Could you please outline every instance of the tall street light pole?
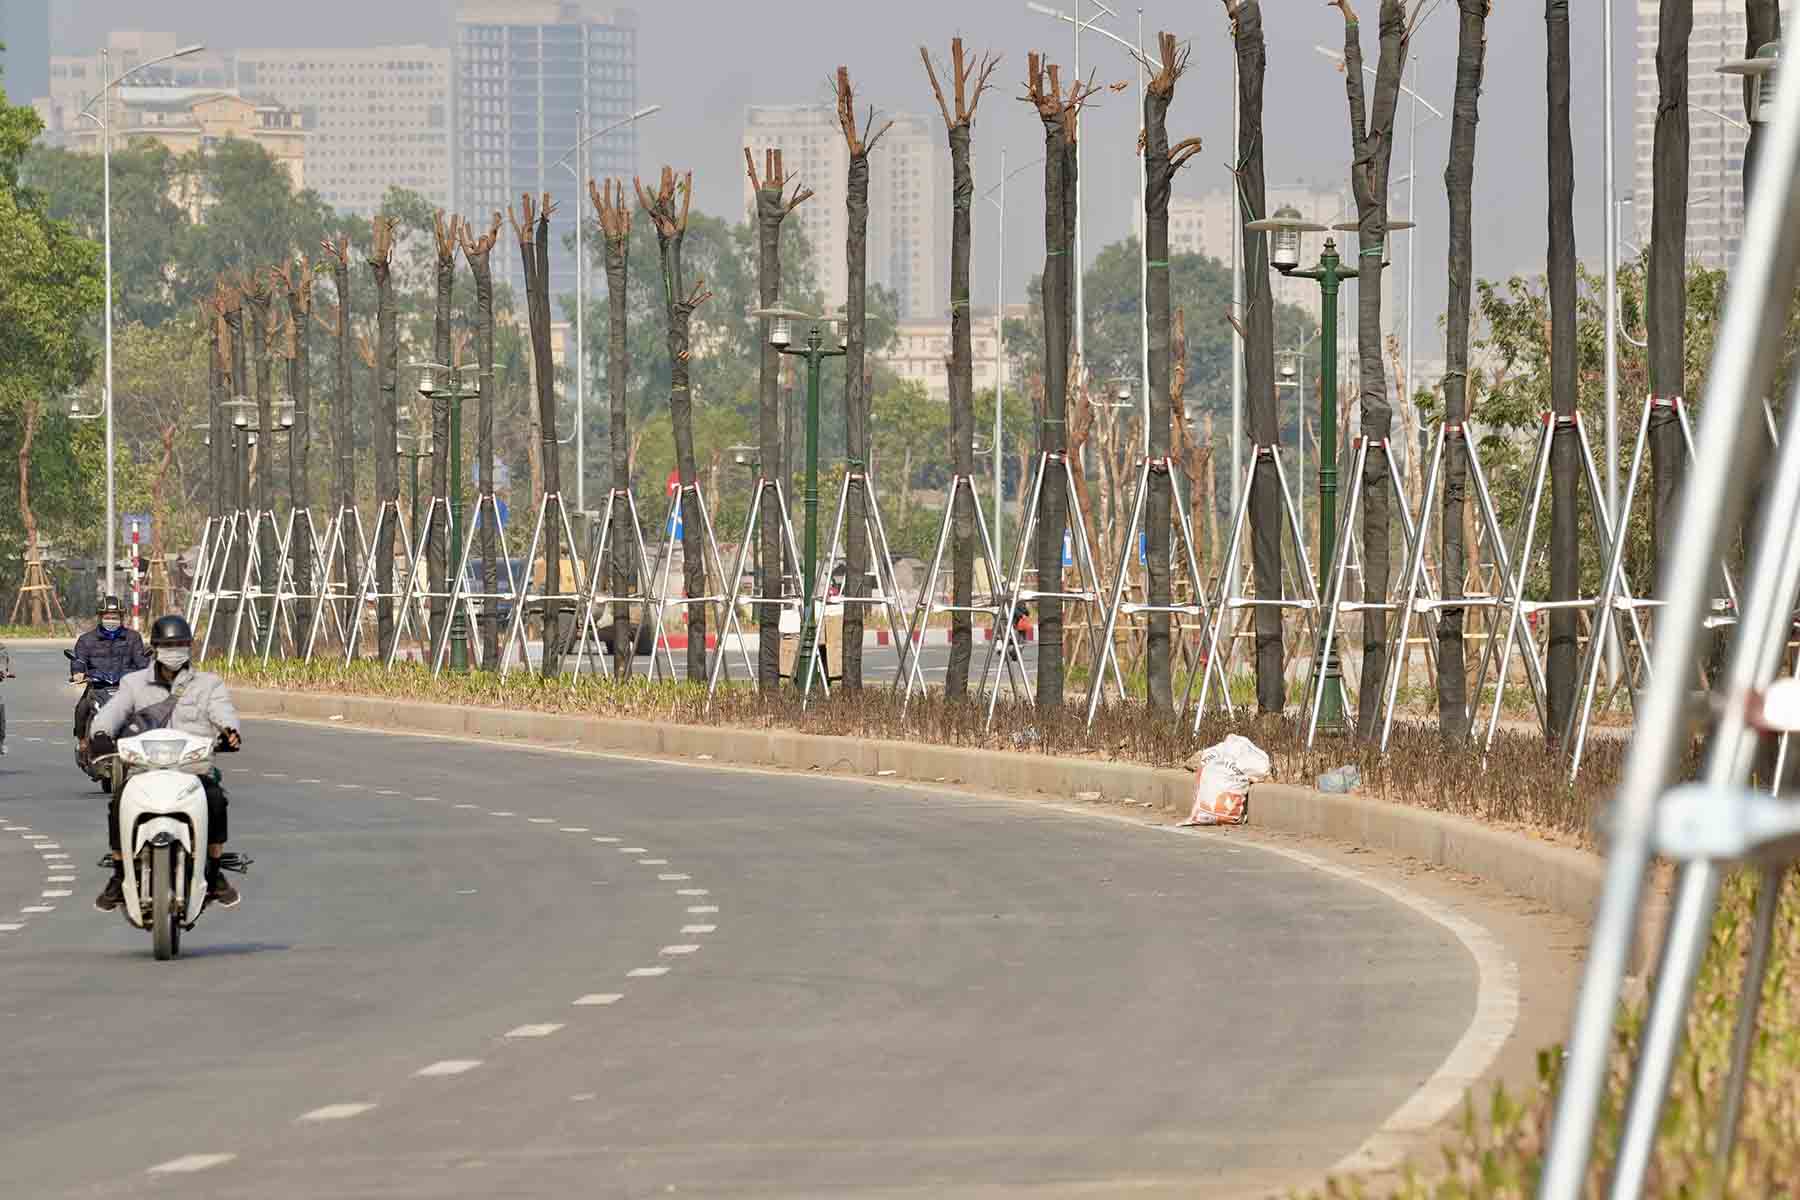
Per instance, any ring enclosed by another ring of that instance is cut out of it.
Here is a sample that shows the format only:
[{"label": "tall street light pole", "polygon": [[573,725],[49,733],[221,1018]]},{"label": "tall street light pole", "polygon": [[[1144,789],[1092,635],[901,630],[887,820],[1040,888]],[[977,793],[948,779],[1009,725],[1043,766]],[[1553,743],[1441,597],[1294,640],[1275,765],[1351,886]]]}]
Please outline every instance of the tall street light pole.
[{"label": "tall street light pole", "polygon": [[[820,423],[820,383],[824,359],[846,355],[845,336],[840,332],[826,345],[825,331],[828,325],[836,330],[837,324],[797,310],[776,307],[754,310],[750,316],[770,319],[769,345],[781,354],[803,358],[807,366],[806,437],[806,472],[804,494],[805,525],[802,572],[802,625],[794,672],[795,681],[804,696],[810,688],[816,627],[814,592],[817,571],[819,511],[818,458]],[[812,322],[803,346],[793,346],[793,321]]]},{"label": "tall street light pole", "polygon": [[591,133],[586,130],[588,114],[585,107],[578,112],[578,140],[554,164],[568,170],[576,185],[576,354],[577,364],[576,415],[574,435],[576,470],[576,489],[577,511],[585,515],[585,365],[584,314],[586,305],[584,235],[586,222],[581,191],[583,174],[569,159],[594,140],[660,111],[661,105],[649,105],[620,120]]},{"label": "tall street light pole", "polygon": [[[117,528],[114,456],[115,442],[113,411],[113,300],[110,203],[110,152],[111,138],[109,93],[134,75],[150,67],[204,50],[204,43],[186,46],[133,67],[115,78],[111,76],[109,49],[101,48],[102,72],[106,82],[84,105],[80,115],[100,125],[103,167],[104,316],[104,394],[103,399],[106,469],[105,487],[106,499],[105,567],[106,593],[113,595]],[[97,118],[90,110],[99,101],[105,101]]]},{"label": "tall street light pole", "polygon": [[[1246,231],[1272,233],[1270,263],[1285,276],[1312,279],[1321,284],[1321,417],[1318,444],[1318,515],[1320,550],[1317,562],[1319,594],[1325,595],[1337,551],[1335,517],[1337,485],[1336,377],[1337,313],[1338,294],[1341,280],[1358,277],[1358,270],[1343,266],[1333,239],[1327,238],[1317,266],[1306,270],[1299,266],[1302,233],[1325,231],[1325,226],[1290,216],[1279,216],[1246,223]],[[1312,669],[1322,672],[1321,727],[1333,731],[1344,729],[1343,697],[1340,666],[1327,644]]]},{"label": "tall street light pole", "polygon": [[[992,544],[997,564],[1004,561],[1001,538],[1003,503],[1003,454],[1002,445],[1004,386],[1003,363],[1005,185],[1014,176],[1043,162],[1042,155],[1009,173],[1006,167],[1006,149],[1001,149],[1000,180],[982,196],[997,208],[995,338],[994,362],[995,398],[993,449],[994,469],[994,500]],[[993,198],[997,190],[1000,198]]]}]

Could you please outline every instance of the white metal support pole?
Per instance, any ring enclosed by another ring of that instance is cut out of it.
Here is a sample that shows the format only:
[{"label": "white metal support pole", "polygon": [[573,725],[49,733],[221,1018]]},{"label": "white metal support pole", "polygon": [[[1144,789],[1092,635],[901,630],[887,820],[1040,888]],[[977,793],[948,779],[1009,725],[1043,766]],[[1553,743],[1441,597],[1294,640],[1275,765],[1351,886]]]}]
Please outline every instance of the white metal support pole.
[{"label": "white metal support pole", "polygon": [[587,131],[587,111],[585,105],[578,112],[578,159],[575,171],[576,293],[576,400],[575,463],[577,511],[586,519],[585,490],[585,373],[586,352],[584,334],[584,314],[586,305],[584,247],[583,183],[587,173],[580,169],[580,162],[586,158]]},{"label": "white metal support pole", "polygon": [[[1230,336],[1232,380],[1231,389],[1231,505],[1234,512],[1238,509],[1243,480],[1243,414],[1244,386],[1242,357],[1243,345],[1234,327]],[[1241,255],[1241,206],[1234,169],[1233,173],[1231,213],[1232,313],[1235,319],[1242,321],[1244,294]],[[1231,136],[1235,141],[1239,117],[1237,58],[1233,54]],[[1235,599],[1238,586],[1234,578],[1225,581],[1227,599]]]},{"label": "white metal support pole", "polygon": [[1413,89],[1409,104],[1409,126],[1407,220],[1414,222],[1414,234],[1407,242],[1406,314],[1404,332],[1404,393],[1399,396],[1403,435],[1399,440],[1405,445],[1401,465],[1403,474],[1418,453],[1416,441],[1403,434],[1409,427],[1404,416],[1411,408],[1411,396],[1418,390],[1413,378],[1415,270],[1418,239],[1415,203],[1416,185],[1416,152],[1418,117],[1418,96],[1416,92],[1418,61],[1416,54],[1412,58]]},{"label": "white metal support pole", "polygon": [[116,521],[114,408],[113,403],[113,298],[110,187],[110,110],[113,81],[111,77],[109,51],[103,47],[101,52],[105,89],[102,94],[101,134],[103,159],[104,322],[104,332],[105,489],[106,509],[105,564],[106,594],[111,595],[114,591]]},{"label": "white metal support pole", "polygon": [[[1087,369],[1084,332],[1085,328],[1083,231],[1085,215],[1082,199],[1084,183],[1082,165],[1081,109],[1077,107],[1075,121],[1077,186],[1076,191],[1077,219],[1073,235],[1073,297],[1075,308],[1074,341],[1075,357],[1084,378]],[[1082,78],[1080,44],[1083,30],[1082,19],[1083,0],[1076,0],[1072,30],[1073,46],[1074,86],[1078,87]]]},{"label": "white metal support pole", "polygon": [[[1619,511],[1618,466],[1619,447],[1617,341],[1617,265],[1619,233],[1615,175],[1613,0],[1603,0],[1603,128],[1605,253],[1604,342],[1604,435],[1606,501],[1609,518],[1622,528]],[[1617,641],[1608,641],[1608,677],[1615,682],[1621,677],[1622,657]]]},{"label": "white metal support pole", "polygon": [[1003,365],[1004,267],[1006,151],[1003,146],[1000,157],[1000,198],[998,204],[995,327],[995,404],[993,437],[994,479],[994,503],[992,544],[997,561],[1002,541],[1004,456],[1003,451],[1003,418],[1004,384]]},{"label": "white metal support pole", "polygon": [[[1150,455],[1149,320],[1147,303],[1148,267],[1147,254],[1139,252],[1140,361],[1139,388],[1142,406],[1142,454],[1147,460]],[[1141,123],[1145,111],[1146,69],[1143,48],[1143,9],[1141,5],[1137,10],[1137,39],[1138,111]],[[1147,162],[1145,154],[1139,153],[1139,172],[1138,217],[1143,240],[1143,246],[1147,246]]]}]

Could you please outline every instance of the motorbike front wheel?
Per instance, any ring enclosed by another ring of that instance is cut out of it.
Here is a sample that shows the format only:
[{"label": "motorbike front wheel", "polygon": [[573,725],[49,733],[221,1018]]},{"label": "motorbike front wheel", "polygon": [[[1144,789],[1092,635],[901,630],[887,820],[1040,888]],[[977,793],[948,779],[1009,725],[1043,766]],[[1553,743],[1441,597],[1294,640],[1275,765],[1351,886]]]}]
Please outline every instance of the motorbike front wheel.
[{"label": "motorbike front wheel", "polygon": [[175,901],[175,892],[182,853],[175,844],[152,847],[148,885],[151,889],[153,950],[156,961],[166,961],[178,956],[180,951],[180,920]]}]

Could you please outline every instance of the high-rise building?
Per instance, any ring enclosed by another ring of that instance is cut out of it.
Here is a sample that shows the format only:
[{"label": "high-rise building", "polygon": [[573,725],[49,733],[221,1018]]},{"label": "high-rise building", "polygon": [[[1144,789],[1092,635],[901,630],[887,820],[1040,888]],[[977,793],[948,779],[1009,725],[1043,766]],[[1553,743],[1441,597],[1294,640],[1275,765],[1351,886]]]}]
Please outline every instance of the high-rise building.
[{"label": "high-rise building", "polygon": [[[626,120],[638,108],[637,19],[633,9],[617,9],[603,17],[591,15],[575,0],[464,0],[457,14],[454,38],[455,188],[458,210],[478,220],[518,205],[522,193],[551,194],[561,230],[591,213],[585,181],[614,177],[629,179],[638,173],[636,126],[627,122],[570,155],[582,136]],[[574,260],[560,249],[550,255],[552,298],[572,294],[576,285]],[[516,255],[495,256],[496,267],[513,279],[519,263]]]},{"label": "high-rise building", "polygon": [[[896,292],[902,319],[928,320],[948,316],[949,190],[950,166],[940,123],[934,118],[899,115],[870,155],[868,279]],[[816,193],[788,219],[798,221],[813,258],[827,306],[841,310],[848,294],[846,189],[849,154],[835,108],[824,105],[795,106],[752,106],[745,111],[744,142],[761,165],[765,149],[781,148],[787,174],[798,177]],[[745,212],[754,211],[754,198],[747,174],[744,183]]]},{"label": "high-rise building", "polygon": [[0,67],[0,87],[13,105],[23,105],[48,92],[50,57],[49,0],[5,0],[0,5]]},{"label": "high-rise building", "polygon": [[300,112],[307,132],[307,183],[338,211],[367,216],[378,211],[389,187],[406,188],[441,208],[451,205],[449,50],[425,45],[393,45],[368,48],[312,49],[246,49],[234,53],[234,84],[241,93]]},{"label": "high-rise building", "polygon": [[[1722,74],[1716,69],[1725,62],[1745,58],[1746,32],[1742,0],[1692,0],[1693,26],[1688,48],[1689,164],[1686,257],[1714,269],[1726,268],[1741,238],[1743,223],[1742,162],[1747,134],[1740,76]],[[1633,99],[1633,136],[1632,213],[1623,223],[1623,236],[1647,247],[1652,218],[1654,129],[1659,102],[1655,59],[1658,39],[1658,0],[1638,0]]]},{"label": "high-rise building", "polygon": [[[363,216],[376,212],[391,185],[413,190],[440,207],[451,201],[449,51],[422,44],[366,48],[206,50],[134,74],[127,88],[148,104],[161,89],[165,107],[201,91],[227,91],[261,107],[298,115],[279,124],[305,130],[305,183],[339,211]],[[177,49],[177,35],[167,32],[114,32],[107,37],[107,64],[99,53],[51,59],[47,95],[36,102],[52,142],[80,146],[91,144],[90,126],[79,118],[80,109],[103,83],[106,68],[116,75]],[[117,145],[133,136],[117,101],[113,102]],[[293,161],[300,152],[297,144],[280,157]]]}]

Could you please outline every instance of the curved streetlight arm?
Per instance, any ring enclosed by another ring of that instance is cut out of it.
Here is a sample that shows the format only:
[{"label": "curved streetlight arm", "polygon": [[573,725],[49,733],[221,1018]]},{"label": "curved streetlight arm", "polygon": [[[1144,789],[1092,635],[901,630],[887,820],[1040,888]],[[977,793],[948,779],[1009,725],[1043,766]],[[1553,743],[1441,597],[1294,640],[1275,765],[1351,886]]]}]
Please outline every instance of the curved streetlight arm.
[{"label": "curved streetlight arm", "polygon": [[639,109],[627,117],[617,121],[589,134],[568,149],[554,165],[567,169],[574,173],[575,169],[568,161],[574,154],[588,144],[597,139],[660,111],[661,104],[653,104]]},{"label": "curved streetlight arm", "polygon": [[994,193],[1004,187],[1005,183],[1019,174],[1043,163],[1042,155],[1030,162],[1011,171],[995,184],[990,186],[983,194],[983,198],[998,207],[1000,202],[994,198]]},{"label": "curved streetlight arm", "polygon": [[[1445,114],[1403,82],[1399,86],[1400,91],[1410,96],[1422,106],[1436,119],[1443,119]],[[1337,63],[1341,71],[1344,67],[1344,55],[1340,52],[1334,51],[1324,46],[1315,44],[1313,49],[1321,55]],[[1362,71],[1373,78],[1377,74],[1376,69],[1365,64]]]},{"label": "curved streetlight arm", "polygon": [[[1078,23],[1082,32],[1091,32],[1107,38],[1120,46],[1138,63],[1147,69],[1155,69],[1139,48],[1124,38],[1094,23],[1100,18],[1096,17]],[[1077,24],[1075,18],[1068,13],[1028,0],[1026,8],[1037,14],[1073,25]],[[1088,0],[1102,8],[1106,15],[1116,18],[1117,14],[1099,4],[1097,0]]]},{"label": "curved streetlight arm", "polygon": [[1690,107],[1696,111],[1708,114],[1731,125],[1737,129],[1746,133],[1750,130],[1748,124],[1714,108],[1690,102]]},{"label": "curved streetlight arm", "polygon": [[171,60],[193,54],[205,49],[204,43],[195,43],[137,65],[105,83],[83,106],[82,112],[85,116],[87,111],[109,91],[123,83],[138,72]]}]

